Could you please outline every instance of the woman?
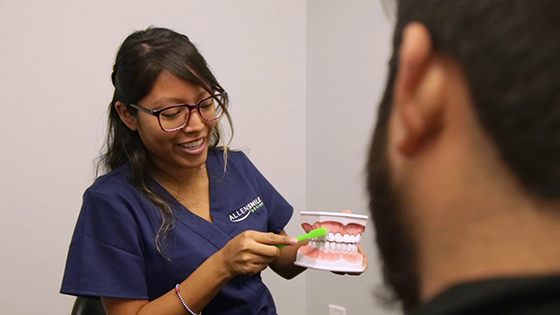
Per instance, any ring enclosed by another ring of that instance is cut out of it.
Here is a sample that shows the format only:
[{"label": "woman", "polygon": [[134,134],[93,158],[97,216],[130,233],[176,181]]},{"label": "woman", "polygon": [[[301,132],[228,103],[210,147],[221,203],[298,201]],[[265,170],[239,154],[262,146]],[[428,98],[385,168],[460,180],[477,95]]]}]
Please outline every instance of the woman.
[{"label": "woman", "polygon": [[61,292],[74,295],[100,297],[108,314],[198,314],[204,309],[204,314],[277,314],[272,297],[260,277],[260,272],[268,266],[285,278],[292,278],[304,269],[293,265],[297,246],[285,246],[280,250],[276,245],[295,245],[298,241],[287,236],[283,229],[292,215],[292,207],[266,180],[242,152],[228,151],[227,146],[218,147],[222,136],[218,122],[225,117],[232,125],[227,109],[228,97],[195,47],[186,36],[165,28],[150,28],[132,34],[126,38],[118,52],[112,75],[115,91],[109,110],[109,127],[106,149],[101,164],[107,172],[86,190],[70,248]]}]

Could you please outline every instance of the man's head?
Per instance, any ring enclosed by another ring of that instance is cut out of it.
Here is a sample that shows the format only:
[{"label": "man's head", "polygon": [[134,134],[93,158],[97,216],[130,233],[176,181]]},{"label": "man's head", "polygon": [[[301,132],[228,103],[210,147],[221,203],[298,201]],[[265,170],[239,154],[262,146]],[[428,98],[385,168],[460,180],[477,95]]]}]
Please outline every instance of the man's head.
[{"label": "man's head", "polygon": [[[560,59],[560,2],[553,0],[402,0],[398,2],[397,24],[394,39],[394,48],[386,90],[379,109],[378,119],[368,165],[368,189],[377,239],[383,262],[385,280],[406,309],[415,306],[426,293],[426,279],[430,277],[431,260],[438,248],[462,248],[463,244],[456,244],[458,233],[474,228],[474,222],[481,222],[481,228],[505,213],[507,200],[521,198],[510,208],[526,204],[535,205],[557,203],[560,199]],[[513,217],[522,214],[512,209]],[[477,235],[486,235],[482,228]]]}]

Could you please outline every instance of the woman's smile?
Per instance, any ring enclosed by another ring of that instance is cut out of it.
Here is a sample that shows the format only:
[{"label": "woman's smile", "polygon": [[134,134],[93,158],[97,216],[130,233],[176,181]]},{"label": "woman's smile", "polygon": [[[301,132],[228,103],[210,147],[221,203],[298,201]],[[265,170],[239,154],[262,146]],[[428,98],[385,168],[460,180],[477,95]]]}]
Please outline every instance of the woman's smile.
[{"label": "woman's smile", "polygon": [[207,142],[205,137],[203,137],[196,140],[185,142],[178,144],[182,151],[186,153],[195,155],[198,154],[205,152],[207,146]]}]

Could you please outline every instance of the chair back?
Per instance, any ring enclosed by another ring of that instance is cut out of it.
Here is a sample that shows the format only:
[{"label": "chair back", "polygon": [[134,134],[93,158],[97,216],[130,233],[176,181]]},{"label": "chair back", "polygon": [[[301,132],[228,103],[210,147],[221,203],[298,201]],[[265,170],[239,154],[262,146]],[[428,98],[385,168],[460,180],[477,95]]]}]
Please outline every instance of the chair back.
[{"label": "chair back", "polygon": [[95,298],[77,297],[74,303],[73,309],[72,310],[71,315],[106,315],[100,299],[99,298]]}]

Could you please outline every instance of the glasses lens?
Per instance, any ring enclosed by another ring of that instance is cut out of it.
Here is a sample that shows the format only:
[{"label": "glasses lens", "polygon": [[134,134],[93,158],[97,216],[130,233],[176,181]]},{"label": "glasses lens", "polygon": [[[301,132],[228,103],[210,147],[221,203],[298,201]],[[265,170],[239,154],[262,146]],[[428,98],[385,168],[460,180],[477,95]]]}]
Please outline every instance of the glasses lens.
[{"label": "glasses lens", "polygon": [[220,117],[223,113],[223,108],[224,100],[221,95],[216,95],[212,97],[207,99],[206,99],[199,103],[199,107],[200,113],[205,120],[214,120]]},{"label": "glasses lens", "polygon": [[186,123],[188,116],[188,112],[189,112],[188,108],[184,106],[176,107],[169,108],[161,112],[159,116],[160,123],[162,128],[166,130],[171,130],[175,129],[180,128]]}]

